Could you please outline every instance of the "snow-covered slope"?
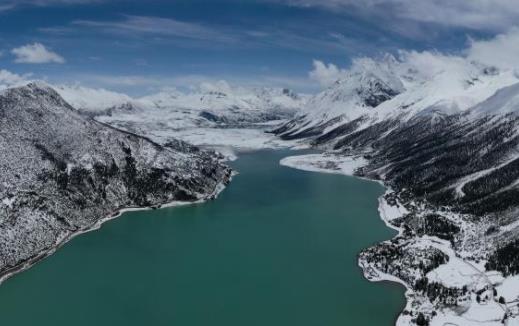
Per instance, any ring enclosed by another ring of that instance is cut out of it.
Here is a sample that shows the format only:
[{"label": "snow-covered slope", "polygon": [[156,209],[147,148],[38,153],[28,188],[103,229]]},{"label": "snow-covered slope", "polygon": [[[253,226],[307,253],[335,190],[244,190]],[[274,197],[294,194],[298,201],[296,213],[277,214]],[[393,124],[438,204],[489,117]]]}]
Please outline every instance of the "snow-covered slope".
[{"label": "snow-covered slope", "polygon": [[355,61],[347,76],[339,80],[331,87],[311,98],[297,116],[275,132],[286,139],[314,137],[320,136],[344,124],[356,121],[357,125],[351,132],[378,122],[391,120],[406,121],[418,116],[441,116],[462,113],[487,99],[497,91],[518,82],[519,80],[514,71],[508,70],[503,71],[457,57],[426,53],[407,53],[398,60],[388,56],[379,61],[364,59]]},{"label": "snow-covered slope", "polygon": [[290,118],[302,107],[306,97],[298,95],[288,89],[231,87],[224,81],[212,84],[202,83],[199,88],[191,92],[184,93],[174,89],[168,89],[158,93],[139,98],[132,98],[124,94],[114,92],[103,89],[94,89],[81,86],[71,86],[61,85],[54,88],[67,101],[84,113],[94,116],[113,116],[119,113],[143,113],[140,118],[158,114],[163,115],[164,120],[173,120],[184,118],[185,122],[191,122],[197,125],[204,120],[208,123],[234,124],[259,123]]},{"label": "snow-covered slope", "polygon": [[0,278],[24,268],[50,253],[75,234],[91,229],[107,217],[115,216],[122,207],[144,207],[169,203],[175,201],[195,201],[212,198],[230,178],[231,170],[220,163],[220,157],[179,141],[172,141],[163,146],[142,137],[113,128],[85,117],[63,100],[57,92],[45,85],[32,83],[26,86],[0,91],[0,227]]},{"label": "snow-covered slope", "polygon": [[80,112],[97,120],[137,134],[146,136],[160,143],[167,143],[173,138],[182,139],[196,145],[219,147],[231,147],[245,149],[271,148],[280,146],[282,142],[272,135],[264,132],[271,124],[292,118],[303,105],[307,96],[296,94],[288,89],[274,88],[256,88],[230,87],[225,81],[213,84],[201,84],[199,88],[189,93],[184,93],[174,89],[168,89],[158,93],[139,98],[130,98],[125,95],[102,90],[62,86],[56,90],[76,105],[82,106]]},{"label": "snow-covered slope", "polygon": [[169,102],[164,100],[164,94],[160,95],[161,101],[153,100],[155,96],[150,96],[146,98],[148,102],[151,98],[153,103],[158,104],[156,107],[167,110],[190,110],[212,122],[230,124],[259,123],[274,120],[286,119],[292,117],[302,105],[303,99],[289,90],[285,89],[272,89],[264,88],[256,89],[232,88],[225,84],[217,84],[217,86],[208,86],[202,87],[197,91],[169,98]]},{"label": "snow-covered slope", "polygon": [[181,139],[197,145],[206,145],[216,147],[232,147],[246,149],[253,149],[278,147],[282,143],[274,135],[263,132],[271,125],[292,118],[307,100],[307,96],[299,95],[288,89],[276,88],[257,88],[231,87],[225,81],[215,83],[202,83],[196,90],[186,93],[173,89],[166,89],[158,93],[139,98],[135,98],[102,89],[94,89],[78,86],[60,86],[55,89],[68,101],[78,108],[83,115],[95,118],[97,120],[137,134],[146,136],[160,143],[167,143],[173,138]]},{"label": "snow-covered slope", "polygon": [[482,117],[490,115],[494,115],[519,114],[519,82],[510,86],[500,89],[492,96],[486,100],[477,105],[471,109],[471,116],[474,118]]},{"label": "snow-covered slope", "polygon": [[57,85],[53,87],[63,98],[63,99],[82,112],[87,112],[93,114],[103,114],[108,109],[112,107],[121,105],[125,103],[133,101],[131,97],[125,94],[115,92],[100,88],[90,88],[78,85]]},{"label": "snow-covered slope", "polygon": [[343,116],[346,121],[351,121],[369,113],[382,103],[391,99],[405,90],[404,85],[395,70],[398,66],[395,59],[388,55],[384,60],[378,61],[370,59],[364,59],[356,60],[351,68],[345,77],[336,81],[335,84],[310,99],[299,115],[304,116],[313,123],[317,121],[324,121],[332,119],[339,116]]}]

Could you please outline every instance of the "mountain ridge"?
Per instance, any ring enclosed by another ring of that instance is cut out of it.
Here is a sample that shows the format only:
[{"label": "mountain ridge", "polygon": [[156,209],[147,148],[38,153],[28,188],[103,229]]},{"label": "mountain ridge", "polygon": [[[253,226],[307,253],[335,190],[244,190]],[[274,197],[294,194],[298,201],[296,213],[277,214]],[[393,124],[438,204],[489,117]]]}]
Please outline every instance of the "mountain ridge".
[{"label": "mountain ridge", "polygon": [[[519,310],[513,303],[519,293],[505,284],[516,284],[519,279],[519,267],[512,257],[518,248],[519,178],[519,84],[515,72],[464,62],[449,66],[455,70],[438,69],[424,78],[419,70],[403,70],[403,91],[373,107],[360,103],[358,93],[350,91],[362,80],[348,80],[335,84],[308,102],[313,104],[290,121],[273,130],[280,138],[293,140],[327,152],[321,155],[296,157],[285,161],[305,169],[334,172],[349,171],[355,166],[354,175],[383,182],[388,189],[380,201],[380,212],[384,221],[400,233],[394,238],[366,249],[359,256],[359,264],[368,280],[399,282],[406,287],[407,306],[398,319],[397,325],[440,325],[444,323],[497,325],[503,322],[518,322]],[[336,97],[328,95],[342,91],[343,84],[345,97],[337,104],[328,106]],[[454,75],[462,78],[449,79]]]},{"label": "mountain ridge", "polygon": [[176,201],[190,202],[213,198],[231,178],[231,170],[220,162],[220,156],[181,142],[170,143],[163,146],[141,137],[94,121],[81,115],[51,88],[41,83],[31,83],[25,86],[5,90],[0,93],[0,147],[5,155],[0,163],[0,229],[0,275],[6,275],[38,257],[44,256],[75,234],[95,227],[97,223],[126,207],[145,207],[158,206]]}]

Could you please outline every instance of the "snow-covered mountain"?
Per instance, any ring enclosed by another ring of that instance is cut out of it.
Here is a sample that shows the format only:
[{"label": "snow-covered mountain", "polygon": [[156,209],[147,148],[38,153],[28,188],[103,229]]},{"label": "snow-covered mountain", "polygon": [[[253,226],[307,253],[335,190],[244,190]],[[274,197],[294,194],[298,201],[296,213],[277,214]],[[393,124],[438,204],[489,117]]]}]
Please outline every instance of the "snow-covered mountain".
[{"label": "snow-covered mountain", "polygon": [[470,111],[472,118],[478,118],[488,116],[514,114],[519,114],[519,82],[510,86],[504,87],[500,89],[493,95],[484,101],[473,107]]},{"label": "snow-covered mountain", "polygon": [[104,114],[107,109],[121,105],[133,101],[131,97],[125,94],[115,92],[100,88],[90,88],[79,85],[57,85],[53,87],[60,95],[62,97],[75,108],[81,112],[89,113],[93,115]]},{"label": "snow-covered mountain", "polygon": [[74,106],[79,107],[82,114],[124,130],[143,135],[160,143],[166,143],[173,139],[181,139],[193,144],[223,148],[230,146],[246,149],[279,147],[282,142],[274,136],[263,132],[271,125],[292,118],[305,103],[307,96],[297,94],[290,90],[279,88],[257,88],[231,87],[224,81],[216,83],[203,83],[196,89],[187,93],[170,88],[158,93],[139,98],[131,98],[125,95],[104,90],[90,89],[78,86],[61,86],[56,89],[64,98]]},{"label": "snow-covered mountain", "polygon": [[126,95],[101,89],[93,89],[80,86],[69,86],[61,85],[56,87],[57,92],[66,100],[84,113],[97,116],[111,116],[128,113],[140,114],[146,120],[147,116],[162,115],[162,121],[172,121],[183,118],[184,122],[192,122],[195,126],[202,123],[211,124],[231,124],[238,125],[243,124],[260,123],[291,118],[303,105],[306,97],[299,95],[288,89],[231,87],[226,82],[222,81],[217,83],[202,83],[197,89],[187,93],[181,92],[175,89],[168,89],[158,93],[139,98],[132,98]]},{"label": "snow-covered mountain", "polygon": [[381,60],[363,59],[354,62],[346,77],[342,78],[329,88],[311,98],[296,117],[276,132],[286,139],[314,137],[323,135],[345,124],[355,121],[357,125],[351,132],[378,122],[393,120],[406,121],[418,116],[441,116],[462,113],[487,99],[497,91],[518,82],[518,78],[514,71],[510,70],[501,71],[496,68],[483,65],[460,58],[426,53],[406,53],[399,61],[388,55]]},{"label": "snow-covered mountain", "polygon": [[190,110],[212,122],[230,124],[257,123],[290,118],[301,108],[304,99],[287,89],[280,89],[258,88],[253,89],[239,88],[232,88],[225,83],[217,83],[216,86],[207,86],[202,85],[199,90],[185,94],[179,94],[169,97],[169,101],[165,100],[165,96],[159,93],[159,101],[156,96],[149,96],[144,99],[153,102],[158,108],[168,110]]},{"label": "snow-covered mountain", "polygon": [[362,60],[355,62],[346,75],[329,88],[310,99],[300,114],[274,131],[284,139],[295,139],[328,151],[327,155],[289,159],[312,169],[341,171],[347,162],[361,162],[355,173],[360,176],[384,182],[389,190],[381,200],[380,213],[388,224],[399,230],[399,235],[362,252],[358,261],[368,279],[397,281],[408,287],[406,311],[399,318],[397,325],[479,325],[518,324],[519,308],[513,303],[519,296],[519,262],[516,258],[519,246],[519,78],[513,69],[500,69],[461,57],[427,53],[407,53],[398,60],[386,57],[380,61]]},{"label": "snow-covered mountain", "polygon": [[74,235],[93,228],[104,219],[116,216],[121,208],[157,206],[175,201],[195,201],[212,198],[230,178],[231,170],[220,162],[220,157],[214,153],[204,151],[180,141],[172,141],[163,146],[137,135],[122,131],[85,117],[69,104],[55,91],[46,85],[32,83],[25,86],[0,91],[0,189],[0,279],[27,266],[49,254]]},{"label": "snow-covered mountain", "polygon": [[403,82],[398,78],[398,74],[395,70],[399,68],[395,59],[391,56],[387,56],[382,61],[377,61],[370,59],[360,59],[355,61],[345,77],[338,80],[332,86],[313,97],[309,100],[300,115],[304,115],[313,122],[318,121],[326,121],[341,116],[346,120],[350,121],[367,114],[382,103],[391,99],[405,90]]},{"label": "snow-covered mountain", "polygon": [[[327,150],[327,154],[292,160],[321,170],[352,171],[356,165],[355,175],[382,181],[389,189],[380,202],[380,212],[386,222],[400,232],[395,238],[365,250],[360,255],[359,264],[369,279],[399,281],[407,286],[408,304],[397,325],[465,323],[496,325],[502,320],[519,321],[519,307],[514,304],[519,295],[516,285],[519,280],[519,218],[519,75],[512,69],[498,68],[459,56],[409,52],[398,57],[386,56],[379,60],[360,59],[335,83],[321,93],[306,98],[284,89],[257,89],[233,88],[225,83],[205,84],[188,94],[174,89],[139,98],[102,90],[65,86],[56,88],[65,100],[46,86],[34,84],[5,91],[0,96],[0,146],[6,158],[0,161],[0,216],[16,216],[14,220],[0,220],[0,227],[6,230],[0,236],[0,273],[18,268],[23,261],[36,259],[49,251],[52,245],[98,222],[97,218],[126,205],[151,205],[171,200],[205,198],[229,177],[229,170],[220,164],[217,157],[174,139],[180,137],[205,145],[230,144],[238,138],[241,146],[265,146],[261,130],[256,134],[240,132],[249,126],[289,119],[273,131],[281,138]],[[76,111],[66,101],[79,107]]]}]

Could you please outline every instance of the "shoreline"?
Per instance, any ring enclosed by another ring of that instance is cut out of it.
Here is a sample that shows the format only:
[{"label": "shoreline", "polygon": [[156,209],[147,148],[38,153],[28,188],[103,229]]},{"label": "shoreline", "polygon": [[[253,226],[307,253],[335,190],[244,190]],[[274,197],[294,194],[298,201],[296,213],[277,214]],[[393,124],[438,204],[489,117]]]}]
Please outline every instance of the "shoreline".
[{"label": "shoreline", "polygon": [[[435,326],[455,324],[464,325],[475,323],[490,326],[502,325],[503,318],[516,322],[519,315],[519,309],[515,304],[518,292],[509,288],[519,284],[519,276],[503,277],[500,272],[485,270],[484,263],[476,262],[477,267],[467,259],[467,252],[457,253],[448,240],[425,234],[421,236],[407,236],[403,227],[399,227],[391,223],[394,219],[405,216],[417,207],[412,204],[411,208],[403,205],[399,198],[389,201],[385,196],[389,194],[396,194],[390,186],[386,186],[381,180],[375,180],[354,175],[355,169],[363,166],[362,160],[358,160],[358,156],[341,156],[328,153],[289,156],[280,161],[281,165],[306,171],[339,174],[379,183],[384,187],[385,191],[378,199],[378,210],[379,216],[388,228],[398,232],[393,238],[376,243],[358,252],[358,266],[362,270],[364,278],[372,282],[388,282],[401,285],[406,289],[404,295],[406,301],[405,305],[396,318],[394,325],[399,326],[416,325],[417,318],[421,315],[427,318],[428,325]],[[408,267],[410,271],[394,275],[382,271],[379,265],[380,259],[373,260],[371,255],[384,246],[400,246],[413,255],[426,255],[431,249],[448,257],[447,261],[425,272],[415,265],[417,262],[411,259],[406,262],[405,255],[389,263],[395,263],[398,272],[400,266]],[[468,293],[453,298],[454,302],[438,306],[428,297],[427,292],[421,292],[413,287],[418,278],[416,273],[424,272],[424,277],[432,280],[432,284],[438,285],[446,289],[468,289]],[[477,297],[482,290],[491,298],[480,304]],[[506,297],[504,304],[498,301],[493,293],[496,289]],[[436,213],[436,209],[419,208],[425,213]],[[450,215],[442,212],[452,220],[457,214]],[[399,276],[410,276],[410,281]]]},{"label": "shoreline", "polygon": [[[378,197],[378,211],[379,217],[388,228],[398,232],[393,238],[373,244],[373,246],[393,239],[403,233],[403,229],[397,227],[389,223],[389,216],[384,210],[384,206],[388,205],[384,198],[386,194],[393,190],[384,184],[382,180],[375,180],[364,177],[357,176],[353,173],[355,169],[364,166],[368,161],[351,156],[341,157],[337,155],[322,152],[318,154],[288,156],[280,160],[280,165],[309,172],[335,174],[352,177],[363,180],[377,183],[384,187],[384,193]],[[399,321],[403,311],[408,309],[412,303],[408,296],[412,294],[412,290],[406,282],[394,276],[376,270],[376,277],[367,275],[367,271],[374,268],[368,265],[364,265],[359,252],[357,255],[357,265],[361,270],[364,278],[370,282],[379,283],[386,282],[402,286],[405,290],[404,296],[405,302],[404,308],[399,312],[394,321],[394,325],[401,325]],[[336,163],[353,163],[346,166],[333,168],[313,165],[321,163],[330,158],[334,158]]]},{"label": "shoreline", "polygon": [[[411,284],[398,276],[402,275],[390,275],[391,271],[382,272],[374,261],[370,260],[367,251],[380,245],[389,243],[396,238],[404,235],[404,229],[394,225],[391,221],[410,212],[408,206],[404,207],[398,199],[395,204],[387,195],[395,192],[390,186],[386,186],[382,180],[372,179],[365,177],[354,175],[355,170],[365,165],[369,162],[360,156],[343,156],[327,153],[297,154],[294,148],[287,148],[295,151],[294,155],[283,157],[278,163],[283,166],[306,171],[333,174],[337,174],[377,183],[383,187],[384,191],[377,199],[378,203],[377,210],[380,218],[388,228],[397,232],[391,238],[372,243],[357,253],[357,265],[362,272],[363,278],[369,282],[388,283],[402,286],[405,290],[404,295],[405,303],[395,317],[394,326],[414,325],[415,318],[423,307],[416,306],[417,299],[421,300],[422,294],[413,288],[413,280]],[[228,180],[219,182],[210,194],[202,196],[192,201],[173,201],[162,204],[157,204],[146,207],[122,207],[111,212],[88,227],[58,237],[55,244],[16,266],[0,274],[0,285],[9,278],[32,267],[37,263],[53,254],[60,248],[77,236],[100,229],[106,222],[119,217],[128,212],[158,209],[204,203],[209,200],[216,199],[238,172],[233,170]],[[464,317],[455,314],[455,310],[439,308],[437,318],[432,319],[432,326],[436,326],[438,321],[468,321]],[[429,236],[408,238],[414,241],[414,245],[429,245],[437,239]],[[441,246],[433,244],[432,248],[445,252],[453,251],[447,254],[450,258],[455,257],[456,254],[449,245],[441,242]],[[439,282],[442,282],[443,278],[439,278]],[[485,326],[487,321],[483,321]]]},{"label": "shoreline", "polygon": [[[160,209],[200,204],[217,198],[226,187],[226,185],[223,181],[217,184],[213,192],[194,201],[172,201],[145,207],[122,207],[113,211],[90,226],[65,235],[60,238],[58,238],[55,244],[47,250],[41,252],[18,265],[11,268],[0,274],[0,286],[10,278],[22,272],[27,270],[41,261],[57,252],[56,251],[75,238],[81,235],[98,230],[106,223],[120,217],[128,212]],[[227,182],[231,182],[233,178],[237,173],[233,170]]]}]

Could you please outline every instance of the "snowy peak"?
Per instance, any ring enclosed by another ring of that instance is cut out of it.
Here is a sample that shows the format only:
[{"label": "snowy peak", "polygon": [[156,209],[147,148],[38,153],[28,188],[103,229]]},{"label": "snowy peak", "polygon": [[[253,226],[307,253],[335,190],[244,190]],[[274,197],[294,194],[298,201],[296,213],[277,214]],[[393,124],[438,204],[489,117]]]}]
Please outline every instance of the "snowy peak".
[{"label": "snowy peak", "polygon": [[165,107],[178,100],[183,94],[175,89],[169,89],[169,90],[146,96],[140,98],[139,101],[147,106],[160,108]]},{"label": "snowy peak", "polygon": [[114,116],[134,114],[165,114],[177,120],[184,114],[187,120],[196,120],[195,116],[200,117],[211,117],[210,123],[217,121],[231,123],[256,123],[291,118],[304,104],[306,97],[297,94],[289,89],[275,88],[256,88],[232,87],[224,81],[214,83],[203,83],[196,89],[186,94],[175,89],[167,89],[158,93],[138,98],[132,98],[124,94],[113,92],[103,89],[94,89],[81,86],[57,86],[56,90],[70,103],[82,113],[89,116]]},{"label": "snowy peak", "polygon": [[298,94],[291,90],[287,88],[283,88],[282,91],[282,95],[286,96],[294,100],[299,100],[300,98],[300,96]]},{"label": "snowy peak", "polygon": [[[373,108],[384,101],[391,98],[405,90],[403,83],[395,70],[397,64],[393,57],[389,56],[380,61],[365,58],[354,60],[353,64],[346,77],[337,81],[336,86],[340,87],[346,95],[352,96],[359,95],[363,103]],[[378,96],[382,96],[380,100],[374,100]]]},{"label": "snowy peak", "polygon": [[345,120],[350,121],[372,113],[373,109],[390,100],[405,91],[404,84],[396,73],[392,56],[388,57],[379,62],[369,59],[361,59],[354,61],[352,68],[348,71],[344,77],[336,81],[332,86],[320,93],[310,98],[299,116],[307,116],[306,120],[315,123],[316,121],[334,119],[341,117]]},{"label": "snowy peak", "polygon": [[58,110],[55,108],[66,108],[70,110],[75,110],[50,86],[43,82],[32,82],[24,86],[6,89],[0,92],[0,96],[4,105],[2,105],[0,109],[5,110],[16,107],[21,106],[26,110],[43,113],[46,111],[53,112]]},{"label": "snowy peak", "polygon": [[193,97],[199,96],[201,105],[204,105],[204,110],[210,110],[214,112],[217,110],[224,110],[231,108],[246,110],[268,111],[278,109],[292,111],[299,109],[302,106],[303,98],[299,96],[289,89],[273,88],[254,88],[250,89],[241,87],[233,88],[229,87],[209,88],[206,86],[202,92],[192,94]]},{"label": "snowy peak", "polygon": [[369,107],[376,107],[380,104],[392,98],[400,93],[399,87],[394,87],[394,85],[390,85],[386,82],[372,75],[373,76],[363,76],[360,84],[356,89],[357,93],[362,100],[365,105]]},{"label": "snowy peak", "polygon": [[385,78],[371,71],[356,71],[348,76],[346,79],[338,80],[331,88],[329,94],[332,94],[332,101],[337,102],[351,102],[352,100],[356,102],[355,104],[373,108],[401,93],[405,89],[399,79],[391,78]]},{"label": "snowy peak", "polygon": [[505,114],[516,109],[518,101],[515,95],[518,87],[507,88],[519,82],[518,76],[511,70],[502,70],[460,57],[450,56],[427,52],[411,52],[403,54],[397,61],[394,57],[387,56],[380,60],[366,59],[355,60],[349,70],[345,72],[343,77],[327,89],[311,98],[298,116],[280,129],[287,138],[316,136],[353,121],[358,122],[354,130],[385,121],[394,121],[405,122],[417,117],[442,117],[466,112],[477,106],[473,114]]},{"label": "snowy peak", "polygon": [[90,88],[78,85],[74,85],[70,86],[66,85],[58,85],[54,87],[59,94],[70,104],[77,109],[83,112],[99,113],[104,111],[109,108],[120,105],[124,103],[130,102],[133,100],[130,96],[100,88]]}]

